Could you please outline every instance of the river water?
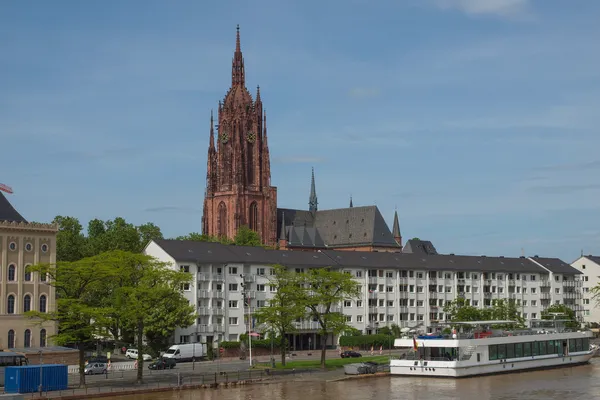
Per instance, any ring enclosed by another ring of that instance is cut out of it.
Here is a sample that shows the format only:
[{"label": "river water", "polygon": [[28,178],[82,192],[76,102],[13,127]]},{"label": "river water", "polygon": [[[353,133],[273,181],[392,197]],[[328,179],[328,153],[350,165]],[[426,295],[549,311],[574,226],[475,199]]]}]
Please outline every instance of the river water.
[{"label": "river water", "polygon": [[124,400],[189,400],[193,399],[214,400],[324,400],[334,399],[355,400],[396,400],[457,400],[461,399],[474,400],[541,400],[600,399],[600,359],[595,359],[593,363],[578,367],[470,378],[456,380],[397,377],[385,377],[334,382],[290,382],[252,385],[222,389],[205,389],[175,392],[153,393],[119,397]]}]

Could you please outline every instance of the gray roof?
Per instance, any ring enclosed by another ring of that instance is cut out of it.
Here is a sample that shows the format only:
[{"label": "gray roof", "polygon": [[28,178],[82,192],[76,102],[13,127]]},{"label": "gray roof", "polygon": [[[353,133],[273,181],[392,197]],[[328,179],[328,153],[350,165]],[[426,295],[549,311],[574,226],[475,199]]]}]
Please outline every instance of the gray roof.
[{"label": "gray roof", "polygon": [[431,241],[424,241],[417,239],[408,240],[402,251],[405,253],[410,253],[424,255],[434,255],[438,254],[438,253]]},{"label": "gray roof", "polygon": [[586,258],[599,265],[600,265],[600,256],[586,255],[588,256],[583,256]]},{"label": "gray roof", "polygon": [[546,268],[553,273],[571,275],[575,275],[584,274],[582,272],[563,261],[557,258],[548,258],[535,256],[530,258],[542,265]]},{"label": "gray roof", "polygon": [[[412,270],[458,271],[487,271],[511,273],[535,273],[548,274],[546,270],[531,260],[523,257],[516,258],[498,257],[450,255],[427,255],[404,253],[382,252],[341,251],[327,250],[315,252],[270,250],[259,247],[238,246],[207,242],[167,240],[154,241],[178,262],[190,262],[202,264],[211,263],[236,263],[270,265],[279,264],[291,267],[301,266],[308,267],[325,267],[330,266],[342,268],[360,267],[365,268],[382,268]],[[547,258],[539,259],[535,261],[544,260],[542,264],[546,267],[567,264],[558,259]],[[569,272],[561,273],[580,273],[570,266]]]},{"label": "gray roof", "polygon": [[[290,209],[278,209],[278,237],[281,237],[281,226],[285,224],[288,242],[295,247],[324,248],[324,247],[333,248],[365,246],[394,247],[400,248],[377,206],[362,206],[328,210],[322,210],[314,212]],[[282,225],[282,215],[285,220]]]},{"label": "gray roof", "polygon": [[0,193],[0,221],[19,222],[28,223],[14,208],[7,199],[1,191]]}]

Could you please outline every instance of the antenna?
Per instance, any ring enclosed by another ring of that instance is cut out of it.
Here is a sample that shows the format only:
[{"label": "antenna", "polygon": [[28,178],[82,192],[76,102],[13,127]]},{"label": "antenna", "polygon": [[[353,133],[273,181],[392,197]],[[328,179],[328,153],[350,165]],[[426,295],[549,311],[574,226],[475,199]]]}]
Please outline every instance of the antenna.
[{"label": "antenna", "polygon": [[3,191],[7,193],[12,194],[14,193],[12,188],[4,184],[0,183],[0,191]]},{"label": "antenna", "polygon": [[521,248],[521,254],[524,258],[525,255],[524,248]]}]

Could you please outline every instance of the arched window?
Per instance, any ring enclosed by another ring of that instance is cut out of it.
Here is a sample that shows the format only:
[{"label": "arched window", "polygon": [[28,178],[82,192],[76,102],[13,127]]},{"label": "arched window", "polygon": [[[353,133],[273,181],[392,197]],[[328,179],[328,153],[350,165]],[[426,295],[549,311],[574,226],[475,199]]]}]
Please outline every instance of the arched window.
[{"label": "arched window", "polygon": [[29,264],[27,265],[25,265],[24,274],[24,280],[27,282],[31,281],[31,272],[28,270],[30,266]]},{"label": "arched window", "polygon": [[12,329],[8,331],[8,344],[7,348],[14,348],[15,346],[15,333]]},{"label": "arched window", "polygon": [[46,329],[41,329],[40,332],[40,347],[46,347],[46,335],[47,337]]},{"label": "arched window", "polygon": [[29,295],[25,295],[24,298],[23,302],[23,306],[24,312],[30,311],[31,309],[31,296]]},{"label": "arched window", "polygon": [[258,231],[258,209],[257,204],[258,203],[254,202],[250,205],[249,212],[249,228],[254,231]]},{"label": "arched window", "polygon": [[7,301],[7,314],[14,314],[15,312],[15,296],[13,295],[9,295]]},{"label": "arched window", "polygon": [[226,237],[227,235],[227,208],[224,202],[221,202],[218,207],[217,222],[217,235],[220,237]]},{"label": "arched window", "polygon": [[30,329],[26,329],[24,333],[24,347],[27,348],[31,347],[31,331]]},{"label": "arched window", "polygon": [[47,299],[46,295],[41,295],[39,301],[39,312],[45,313],[47,308]]},{"label": "arched window", "polygon": [[16,267],[14,264],[10,264],[8,268],[8,281],[15,281],[16,275]]}]

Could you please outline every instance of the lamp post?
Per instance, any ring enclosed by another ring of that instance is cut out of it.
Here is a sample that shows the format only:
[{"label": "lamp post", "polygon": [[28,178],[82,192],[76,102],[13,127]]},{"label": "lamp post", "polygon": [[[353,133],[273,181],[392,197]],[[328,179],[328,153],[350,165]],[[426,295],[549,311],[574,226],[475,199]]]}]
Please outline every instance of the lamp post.
[{"label": "lamp post", "polygon": [[[251,340],[252,342],[251,336],[252,338],[251,331],[252,326],[251,315],[251,300],[248,294],[247,298],[247,289],[246,285],[242,282],[241,284],[243,297],[244,306],[246,306],[246,300],[248,308],[247,323],[248,338],[249,346],[249,364],[252,368],[252,345]],[[240,274],[240,276],[243,280],[244,276]]]},{"label": "lamp post", "polygon": [[43,354],[42,350],[39,351],[40,367],[40,380],[39,389],[40,397],[42,397],[43,389]]}]

